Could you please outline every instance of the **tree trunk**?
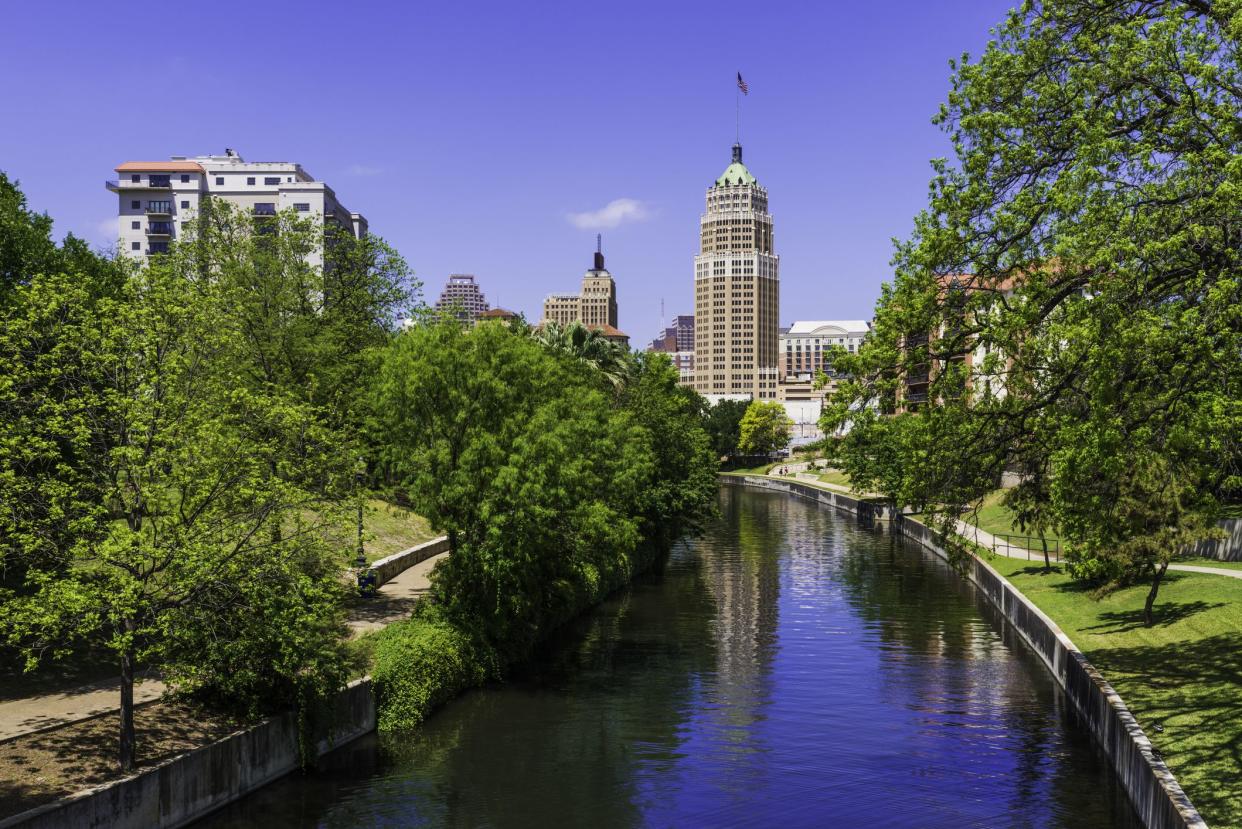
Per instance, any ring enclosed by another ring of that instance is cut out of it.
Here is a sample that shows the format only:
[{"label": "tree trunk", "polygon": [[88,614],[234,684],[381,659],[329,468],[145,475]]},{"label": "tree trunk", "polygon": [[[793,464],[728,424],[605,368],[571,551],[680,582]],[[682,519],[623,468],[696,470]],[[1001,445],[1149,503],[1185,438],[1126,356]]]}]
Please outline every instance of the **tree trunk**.
[{"label": "tree trunk", "polygon": [[1050,563],[1048,547],[1046,538],[1043,533],[1040,534],[1041,541],[1043,549],[1044,561],[1044,566],[1045,572],[1049,572],[1051,568]]},{"label": "tree trunk", "polygon": [[1161,581],[1167,570],[1168,566],[1168,562],[1162,562],[1155,571],[1150,590],[1146,598],[1144,612],[1145,625],[1151,628],[1154,624],[1153,606],[1155,602]]},{"label": "tree trunk", "polygon": [[[121,689],[119,765],[122,772],[131,772],[135,765],[135,739],[134,716],[134,659],[132,645],[127,645],[121,656]],[[125,632],[132,635],[133,623],[127,620],[124,625]]]}]

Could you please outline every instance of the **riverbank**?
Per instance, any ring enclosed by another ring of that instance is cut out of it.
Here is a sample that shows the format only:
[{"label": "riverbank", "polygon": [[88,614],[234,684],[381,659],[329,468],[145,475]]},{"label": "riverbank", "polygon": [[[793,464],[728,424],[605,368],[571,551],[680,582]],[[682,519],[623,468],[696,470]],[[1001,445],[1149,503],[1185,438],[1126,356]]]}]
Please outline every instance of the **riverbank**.
[{"label": "riverbank", "polygon": [[[1051,617],[978,556],[974,556],[966,575],[978,584],[1042,658],[1079,709],[1113,761],[1134,802],[1150,827],[1205,825],[1163,761],[1160,751],[1153,748],[1137,721],[1118,696]],[[728,477],[730,483],[769,488],[785,488],[793,494],[821,501],[825,486],[764,476]],[[898,521],[894,527],[935,552],[943,553],[931,530],[908,517]],[[1019,560],[1013,564],[1024,569],[1035,569]]]}]

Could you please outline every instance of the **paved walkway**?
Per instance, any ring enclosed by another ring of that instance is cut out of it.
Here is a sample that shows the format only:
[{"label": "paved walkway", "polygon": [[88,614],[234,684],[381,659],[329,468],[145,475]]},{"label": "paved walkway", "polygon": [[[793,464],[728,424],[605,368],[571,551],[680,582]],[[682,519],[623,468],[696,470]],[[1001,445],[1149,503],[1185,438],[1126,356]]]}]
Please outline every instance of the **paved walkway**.
[{"label": "paved walkway", "polygon": [[[49,692],[30,697],[0,702],[0,741],[36,731],[116,711],[119,704],[120,682],[119,677],[59,692]],[[358,601],[350,610],[348,624],[353,635],[379,628],[409,615],[417,599],[430,590],[429,574],[436,564],[448,554],[443,553],[411,567],[380,588],[375,598]],[[157,679],[149,678],[136,683],[134,694],[137,705],[160,699],[166,689],[166,685]]]},{"label": "paved walkway", "polygon": [[[993,535],[975,526],[958,520],[958,534],[1002,556],[1035,561],[1042,561],[1043,555],[1042,550],[1029,550],[999,540]],[[1170,563],[1169,570],[1216,575],[1242,579],[1242,570],[1226,568]],[[779,480],[793,479],[820,487],[851,495],[855,494],[846,486],[819,481],[817,476],[812,477],[809,473],[792,474],[788,476],[774,475],[765,476]]]}]

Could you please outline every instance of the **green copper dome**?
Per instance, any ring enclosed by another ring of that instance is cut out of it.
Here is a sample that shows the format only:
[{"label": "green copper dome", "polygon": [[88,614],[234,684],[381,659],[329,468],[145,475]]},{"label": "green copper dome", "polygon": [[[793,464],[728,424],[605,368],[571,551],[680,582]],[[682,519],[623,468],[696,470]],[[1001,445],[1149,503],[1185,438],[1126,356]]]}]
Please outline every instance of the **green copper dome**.
[{"label": "green copper dome", "polygon": [[734,144],[732,150],[732,161],[721,176],[715,182],[716,186],[739,185],[754,185],[758,182],[742,162],[742,148],[740,144]]}]

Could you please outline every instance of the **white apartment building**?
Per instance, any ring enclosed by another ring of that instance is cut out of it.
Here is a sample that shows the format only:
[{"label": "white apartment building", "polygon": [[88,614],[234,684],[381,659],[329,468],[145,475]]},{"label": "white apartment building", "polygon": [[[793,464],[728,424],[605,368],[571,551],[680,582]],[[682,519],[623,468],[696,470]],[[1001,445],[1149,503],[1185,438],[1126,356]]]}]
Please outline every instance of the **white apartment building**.
[{"label": "white apartment building", "polygon": [[[781,352],[779,398],[796,427],[799,435],[810,438],[819,436],[818,423],[825,399],[835,391],[839,378],[825,357],[831,346],[839,346],[849,353],[856,353],[871,326],[866,320],[827,320],[823,321],[798,321],[780,332],[780,354]],[[822,371],[827,377],[826,386],[815,388],[815,376]]]},{"label": "white apartment building", "polygon": [[115,168],[119,178],[106,182],[107,189],[118,195],[118,236],[123,252],[137,259],[168,250],[169,243],[181,237],[185,223],[193,220],[205,195],[224,200],[256,215],[271,215],[288,208],[332,222],[359,238],[367,234],[366,218],[345,208],[328,185],[311,177],[299,164],[288,162],[246,162],[235,152],[227,149],[225,154],[192,157],[174,156],[168,161],[128,161]]},{"label": "white apartment building", "polygon": [[768,210],[768,194],[742,162],[742,145],[734,144],[731,164],[706,192],[706,211],[700,219],[700,252],[695,257],[695,325],[694,388],[712,401],[728,397],[774,400],[778,397],[779,347],[779,257],[774,253],[773,220]]}]

